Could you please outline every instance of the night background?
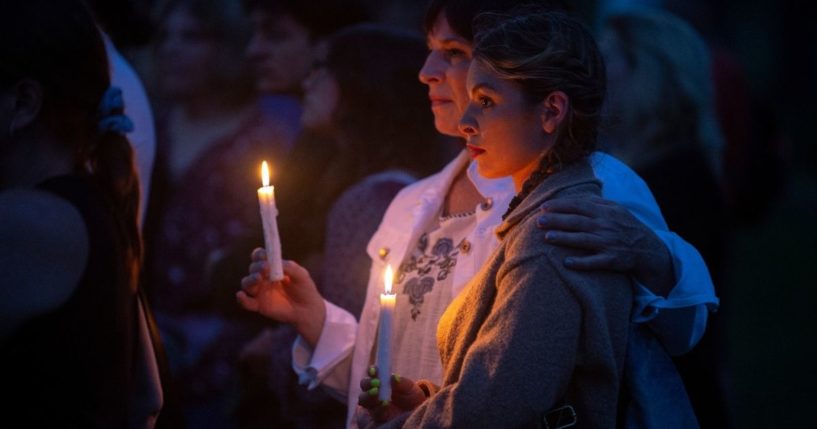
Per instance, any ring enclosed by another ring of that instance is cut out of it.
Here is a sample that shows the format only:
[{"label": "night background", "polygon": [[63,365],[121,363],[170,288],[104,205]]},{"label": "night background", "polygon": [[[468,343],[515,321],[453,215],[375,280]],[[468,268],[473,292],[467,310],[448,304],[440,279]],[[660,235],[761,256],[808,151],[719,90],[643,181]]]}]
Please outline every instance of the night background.
[{"label": "night background", "polygon": [[[722,308],[716,317],[722,318],[728,394],[731,398],[730,410],[735,428],[817,427],[817,318],[817,143],[817,16],[813,2],[756,0],[669,0],[667,6],[693,24],[712,47],[732,60],[744,82],[731,81],[725,84],[736,91],[736,98],[721,101],[746,113],[737,127],[741,129],[744,159],[736,207],[730,219],[732,230],[722,282],[717,285]],[[155,31],[157,1],[130,0],[128,16],[112,26],[111,37],[140,74],[150,96],[156,91],[151,41]],[[380,21],[420,33],[424,0],[369,0]],[[591,1],[577,1],[577,10],[590,23],[599,9],[638,3],[661,3],[657,0],[642,2],[612,1],[610,6]]]}]

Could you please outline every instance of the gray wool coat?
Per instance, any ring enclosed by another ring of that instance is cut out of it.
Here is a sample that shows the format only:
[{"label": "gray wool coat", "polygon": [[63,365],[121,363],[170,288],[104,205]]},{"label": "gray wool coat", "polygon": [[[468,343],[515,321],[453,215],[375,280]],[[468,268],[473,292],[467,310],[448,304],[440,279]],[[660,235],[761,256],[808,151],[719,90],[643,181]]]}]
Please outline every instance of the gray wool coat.
[{"label": "gray wool coat", "polygon": [[575,250],[556,247],[545,242],[543,231],[536,226],[540,205],[551,199],[600,195],[600,184],[585,160],[570,165],[547,178],[520,204],[497,230],[501,244],[480,272],[454,301],[443,316],[438,327],[438,340],[445,376],[442,388],[415,410],[387,423],[386,427],[427,428],[501,428],[538,427],[546,412],[566,402],[576,409],[578,428],[612,428],[616,426],[617,402],[622,381],[632,297],[630,281],[625,275],[609,272],[584,272],[567,270],[563,265],[564,257],[581,254]]}]

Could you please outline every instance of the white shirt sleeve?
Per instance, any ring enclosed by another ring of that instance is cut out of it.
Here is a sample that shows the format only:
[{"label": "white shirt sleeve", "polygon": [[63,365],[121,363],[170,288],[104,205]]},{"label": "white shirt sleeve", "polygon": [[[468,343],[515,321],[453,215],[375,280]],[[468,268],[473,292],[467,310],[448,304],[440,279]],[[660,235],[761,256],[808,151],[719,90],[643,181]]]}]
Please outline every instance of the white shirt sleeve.
[{"label": "white shirt sleeve", "polygon": [[345,397],[348,391],[349,379],[349,372],[358,324],[354,316],[347,311],[325,300],[326,316],[319,339],[314,351],[301,336],[297,337],[293,345],[292,355],[293,359],[293,368],[299,378],[299,382],[313,389],[319,385],[323,385],[336,396]]},{"label": "white shirt sleeve", "polygon": [[635,305],[633,311],[633,321],[637,323],[649,322],[658,337],[672,354],[679,354],[689,350],[699,341],[705,331],[708,310],[715,311],[719,303],[709,271],[699,252],[691,245],[669,229],[648,186],[636,173],[620,161],[607,154],[597,152],[590,157],[596,176],[602,183],[602,197],[620,204],[629,210],[664,242],[672,257],[676,283],[666,298],[654,294],[644,286],[637,284],[635,288]]}]

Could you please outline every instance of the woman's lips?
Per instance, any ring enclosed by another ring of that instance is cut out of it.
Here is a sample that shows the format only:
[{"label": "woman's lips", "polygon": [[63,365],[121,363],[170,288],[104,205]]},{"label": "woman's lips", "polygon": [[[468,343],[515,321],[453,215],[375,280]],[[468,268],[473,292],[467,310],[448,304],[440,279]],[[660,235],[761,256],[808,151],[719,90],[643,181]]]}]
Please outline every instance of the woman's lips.
[{"label": "woman's lips", "polygon": [[431,103],[431,107],[438,106],[453,102],[451,101],[453,100],[449,99],[440,97],[435,97],[431,96],[433,97],[429,97]]},{"label": "woman's lips", "polygon": [[467,144],[466,147],[467,148],[472,159],[476,159],[477,157],[485,152],[485,149],[469,144]]}]

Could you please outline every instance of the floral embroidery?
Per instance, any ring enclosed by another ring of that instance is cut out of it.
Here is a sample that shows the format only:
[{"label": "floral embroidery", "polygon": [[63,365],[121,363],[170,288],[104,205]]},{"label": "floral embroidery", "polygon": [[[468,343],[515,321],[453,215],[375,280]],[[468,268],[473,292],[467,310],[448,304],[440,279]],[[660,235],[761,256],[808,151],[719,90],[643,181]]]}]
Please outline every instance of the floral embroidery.
[{"label": "floral embroidery", "polygon": [[[458,256],[462,247],[462,243],[455,246],[451,238],[440,238],[432,247],[430,253],[426,253],[429,244],[428,239],[428,234],[423,234],[418,241],[416,252],[402,263],[399,269],[396,284],[402,284],[409,274],[413,276],[404,285],[402,293],[409,296],[409,301],[412,306],[411,311],[412,319],[416,321],[417,317],[421,312],[420,308],[424,302],[424,295],[432,291],[436,281],[445,280],[451,273],[456,265]],[[436,276],[430,275],[434,267],[438,269]]]},{"label": "floral embroidery", "polygon": [[424,277],[420,278],[414,277],[406,283],[403,290],[403,294],[409,295],[409,300],[412,305],[411,311],[412,319],[415,320],[420,313],[420,306],[424,301],[424,295],[432,290],[434,283],[434,279],[431,277]]},{"label": "floral embroidery", "polygon": [[452,251],[454,246],[453,245],[453,241],[449,238],[442,238],[437,241],[433,248],[432,254],[436,256],[442,256],[446,255]]}]

